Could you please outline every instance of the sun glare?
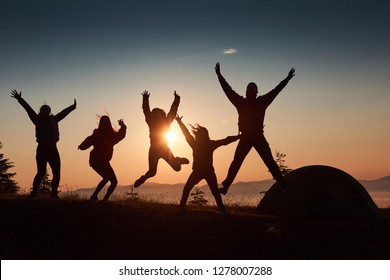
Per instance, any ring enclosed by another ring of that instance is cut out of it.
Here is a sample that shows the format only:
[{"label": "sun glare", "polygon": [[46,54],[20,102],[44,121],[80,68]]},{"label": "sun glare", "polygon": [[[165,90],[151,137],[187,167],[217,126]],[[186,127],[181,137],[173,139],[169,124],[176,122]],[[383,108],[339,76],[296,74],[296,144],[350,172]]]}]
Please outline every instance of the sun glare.
[{"label": "sun glare", "polygon": [[168,145],[171,146],[175,143],[176,138],[176,134],[172,131],[168,131],[165,136],[166,140],[168,141]]}]

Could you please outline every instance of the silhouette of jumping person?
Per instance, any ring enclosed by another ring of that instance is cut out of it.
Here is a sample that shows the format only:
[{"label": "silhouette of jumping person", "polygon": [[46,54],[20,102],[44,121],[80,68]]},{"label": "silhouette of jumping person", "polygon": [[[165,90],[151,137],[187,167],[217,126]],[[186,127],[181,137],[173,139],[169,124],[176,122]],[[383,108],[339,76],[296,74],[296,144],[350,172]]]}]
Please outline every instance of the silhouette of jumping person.
[{"label": "silhouette of jumping person", "polygon": [[257,96],[258,92],[257,85],[252,82],[247,85],[246,93],[246,97],[242,97],[233,90],[222,75],[220,69],[220,64],[216,63],[215,70],[222,88],[230,102],[235,106],[238,112],[238,126],[241,137],[235,152],[234,158],[229,168],[226,179],[222,183],[223,187],[219,189],[221,194],[226,194],[237,174],[245,158],[253,146],[254,147],[268,168],[274,178],[285,191],[289,190],[287,186],[278,166],[273,158],[271,150],[268,143],[263,134],[265,112],[267,108],[295,74],[295,69],[293,68],[289,71],[288,76],[282,81],[271,91],[261,96]]},{"label": "silhouette of jumping person", "polygon": [[168,146],[167,140],[165,136],[169,129],[170,125],[175,118],[180,101],[180,97],[174,90],[174,100],[167,115],[164,110],[155,107],[151,112],[149,102],[150,93],[146,90],[142,93],[143,99],[142,108],[145,116],[145,120],[149,127],[150,146],[148,159],[149,161],[149,170],[134,182],[134,188],[136,188],[143,184],[147,179],[156,175],[158,162],[160,158],[164,159],[176,172],[181,171],[181,164],[187,164],[190,162],[185,158],[175,157]]},{"label": "silhouette of jumping person", "polygon": [[58,188],[60,180],[60,173],[61,165],[60,156],[56,144],[59,140],[59,130],[58,123],[77,107],[76,99],[74,99],[74,104],[66,108],[56,115],[51,115],[51,108],[47,105],[42,105],[38,114],[30,106],[22,97],[22,92],[19,93],[15,90],[11,90],[11,97],[15,98],[22,106],[26,111],[29,117],[35,126],[35,130],[36,140],[38,144],[36,154],[37,173],[33,181],[33,188],[29,197],[36,197],[42,180],[46,173],[47,164],[48,162],[53,172],[51,198],[58,198]]},{"label": "silhouette of jumping person", "polygon": [[118,120],[120,127],[119,131],[115,131],[112,127],[110,119],[108,116],[102,116],[100,119],[98,128],[94,130],[92,135],[89,136],[77,147],[81,150],[85,150],[92,146],[95,148],[90,152],[89,163],[90,165],[102,178],[94,192],[91,196],[89,200],[98,200],[98,194],[109,181],[111,183],[103,199],[108,200],[110,196],[114,191],[118,183],[115,173],[110,164],[113,154],[113,147],[125,137],[127,128],[122,119]]},{"label": "silhouette of jumping person", "polygon": [[192,132],[194,136],[192,136],[186,127],[182,122],[182,117],[177,116],[176,119],[188,143],[191,147],[193,151],[193,171],[190,175],[184,187],[180,203],[180,207],[184,208],[191,190],[198,183],[203,179],[206,180],[219,208],[223,212],[225,212],[225,208],[223,204],[221,196],[219,192],[217,179],[213,165],[213,152],[219,147],[223,145],[227,145],[239,139],[240,135],[234,136],[229,136],[224,139],[218,140],[211,140],[207,129],[199,125],[192,127]]}]

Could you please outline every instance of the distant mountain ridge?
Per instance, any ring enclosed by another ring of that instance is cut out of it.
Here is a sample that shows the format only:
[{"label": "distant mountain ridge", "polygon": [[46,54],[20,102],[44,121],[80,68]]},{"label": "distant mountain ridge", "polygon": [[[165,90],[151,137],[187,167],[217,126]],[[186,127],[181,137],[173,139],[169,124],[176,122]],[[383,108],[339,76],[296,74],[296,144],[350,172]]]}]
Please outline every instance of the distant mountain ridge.
[{"label": "distant mountain ridge", "polygon": [[390,191],[390,176],[387,176],[385,177],[373,180],[359,180],[359,181],[366,189],[366,190],[370,192],[371,191],[386,192]]},{"label": "distant mountain ridge", "polygon": [[[167,184],[152,182],[146,182],[143,186],[133,190],[141,195],[163,195],[166,197],[179,198],[185,183]],[[229,195],[257,195],[266,191],[276,182],[272,179],[266,179],[268,180],[240,182],[237,182],[232,185],[229,190]],[[370,194],[374,198],[378,196],[389,197],[390,199],[390,175],[382,178],[373,180],[358,180]],[[93,192],[94,188],[85,188],[83,189],[78,189],[73,192],[81,196],[89,196]],[[129,185],[127,186],[118,186],[115,192],[116,195],[124,195],[131,190]],[[207,195],[211,195],[207,184],[197,186],[203,189]],[[102,191],[104,194],[105,190]]]}]

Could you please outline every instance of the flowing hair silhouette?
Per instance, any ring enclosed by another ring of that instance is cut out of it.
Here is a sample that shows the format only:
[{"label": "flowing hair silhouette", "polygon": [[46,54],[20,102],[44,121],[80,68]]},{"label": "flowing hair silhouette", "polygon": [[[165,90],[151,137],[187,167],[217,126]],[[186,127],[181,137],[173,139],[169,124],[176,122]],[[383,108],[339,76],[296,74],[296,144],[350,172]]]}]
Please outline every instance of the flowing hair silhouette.
[{"label": "flowing hair silhouette", "polygon": [[112,126],[109,116],[103,114],[100,119],[97,129],[94,130],[92,135],[88,136],[79,146],[79,150],[85,150],[92,146],[93,146],[93,150],[90,152],[89,165],[103,178],[98,184],[94,192],[90,198],[90,200],[98,200],[98,194],[109,181],[110,185],[103,199],[108,200],[110,196],[114,191],[118,183],[117,178],[113,169],[110,164],[113,154],[113,147],[125,137],[127,128],[122,119],[118,121],[120,128],[117,132]]},{"label": "flowing hair silhouette", "polygon": [[218,140],[212,140],[210,139],[208,130],[204,127],[198,124],[194,126],[190,125],[193,136],[190,133],[182,121],[182,117],[177,116],[176,119],[188,143],[193,151],[193,170],[188,179],[183,189],[182,197],[180,203],[180,207],[185,208],[188,197],[193,187],[202,180],[206,180],[220,210],[224,213],[225,208],[220,194],[218,190],[218,185],[213,163],[213,152],[219,147],[223,145],[227,145],[239,139],[240,135],[234,136],[229,136],[224,139]]}]

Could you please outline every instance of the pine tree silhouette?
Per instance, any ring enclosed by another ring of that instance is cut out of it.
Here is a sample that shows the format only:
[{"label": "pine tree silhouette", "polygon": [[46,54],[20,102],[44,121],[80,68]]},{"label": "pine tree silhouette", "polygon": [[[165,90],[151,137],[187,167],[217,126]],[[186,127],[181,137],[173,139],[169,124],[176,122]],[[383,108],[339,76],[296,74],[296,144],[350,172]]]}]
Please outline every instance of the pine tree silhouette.
[{"label": "pine tree silhouette", "polygon": [[[18,192],[19,191],[19,187],[17,183],[13,178],[16,174],[17,173],[10,173],[9,170],[10,169],[14,167],[14,163],[9,161],[9,159],[4,158],[4,154],[0,152],[0,193],[5,194],[14,194]],[[0,141],[0,149],[2,149],[2,144]]]}]

